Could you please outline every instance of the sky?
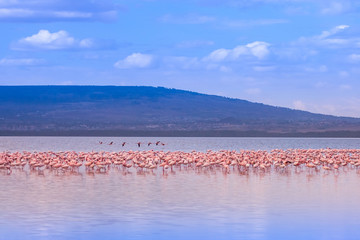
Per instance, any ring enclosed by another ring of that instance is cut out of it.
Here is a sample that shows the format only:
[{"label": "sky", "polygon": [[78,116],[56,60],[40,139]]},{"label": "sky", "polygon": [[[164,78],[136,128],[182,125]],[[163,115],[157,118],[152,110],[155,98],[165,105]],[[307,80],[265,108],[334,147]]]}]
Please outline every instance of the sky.
[{"label": "sky", "polygon": [[354,0],[100,0],[0,0],[0,85],[106,85],[129,86],[160,86],[236,98],[278,106],[340,116],[360,117],[360,1]]}]

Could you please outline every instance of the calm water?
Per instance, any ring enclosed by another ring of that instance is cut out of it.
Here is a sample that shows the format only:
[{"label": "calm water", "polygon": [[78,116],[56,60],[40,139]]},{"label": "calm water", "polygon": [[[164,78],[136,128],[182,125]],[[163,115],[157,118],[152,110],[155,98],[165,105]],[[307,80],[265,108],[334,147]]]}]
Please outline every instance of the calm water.
[{"label": "calm water", "polygon": [[[30,151],[66,151],[70,150],[79,151],[109,151],[148,150],[152,149],[168,151],[190,151],[195,150],[199,151],[228,149],[229,150],[237,150],[241,149],[254,150],[263,150],[282,149],[299,148],[306,149],[335,148],[356,149],[360,148],[360,138],[347,139],[345,138],[254,138],[195,138],[188,137],[180,138],[172,138],[162,137],[158,138],[152,137],[0,137],[0,151],[21,151],[25,150]],[[149,142],[155,143],[157,141],[163,142],[166,146],[154,146],[154,144],[147,146]],[[121,145],[122,141],[127,143],[123,148]],[[139,149],[137,142],[143,143]],[[107,145],[113,141],[114,145]],[[104,144],[99,144],[100,140]]]},{"label": "calm water", "polygon": [[[298,174],[261,174],[239,175],[234,173],[225,175],[220,172],[197,174],[193,171],[183,171],[163,175],[159,173],[143,175],[134,173],[126,174],[121,172],[111,171],[107,174],[88,175],[84,173],[76,175],[40,175],[33,173],[19,171],[10,175],[0,172],[0,239],[240,239],[360,239],[360,192],[359,187],[360,175],[354,171],[342,172],[338,174],[310,174],[305,172]],[[312,139],[270,138],[80,138],[0,137],[0,151],[15,151],[19,150],[38,151],[55,150],[98,151],[102,150],[111,151],[144,149],[199,151],[226,149],[259,149],[268,150],[276,148],[360,148],[360,139]],[[165,142],[165,146],[147,146],[137,147],[136,142],[154,142],[158,140]],[[98,141],[108,142],[115,141],[114,145],[99,145]],[[129,142],[123,149],[119,143],[123,141]]]}]

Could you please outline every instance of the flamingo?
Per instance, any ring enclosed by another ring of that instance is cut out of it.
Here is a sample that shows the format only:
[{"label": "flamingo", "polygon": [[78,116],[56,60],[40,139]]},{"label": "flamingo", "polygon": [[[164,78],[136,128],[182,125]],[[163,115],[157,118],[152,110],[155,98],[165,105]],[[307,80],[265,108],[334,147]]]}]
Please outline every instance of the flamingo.
[{"label": "flamingo", "polygon": [[[215,169],[219,168],[223,169],[225,173],[230,173],[230,170],[237,170],[246,174],[252,166],[253,171],[270,172],[273,165],[276,170],[287,171],[293,167],[297,170],[303,167],[312,170],[319,171],[321,168],[329,173],[331,169],[338,175],[339,169],[343,167],[350,170],[355,168],[358,172],[360,165],[360,150],[330,149],[309,150],[303,149],[294,149],[284,150],[274,149],[269,152],[265,151],[249,151],[241,150],[240,152],[224,150],[216,151],[198,152],[194,151],[188,152],[177,151],[173,152],[167,152],[150,150],[146,151],[108,152],[77,152],[73,151],[59,152],[13,152],[0,152],[0,171],[5,171],[9,174],[16,168],[24,169],[24,166],[28,165],[30,170],[39,170],[38,175],[47,169],[62,170],[63,173],[70,171],[78,170],[84,164],[86,172],[98,173],[105,172],[112,167],[119,168],[122,164],[124,169],[139,168],[146,170],[151,170],[162,166],[163,172],[170,167],[172,171],[177,169],[181,170],[182,166],[187,167],[201,171],[201,169]],[[137,142],[139,148],[142,142]],[[162,142],[158,141],[156,143],[160,144]]]}]

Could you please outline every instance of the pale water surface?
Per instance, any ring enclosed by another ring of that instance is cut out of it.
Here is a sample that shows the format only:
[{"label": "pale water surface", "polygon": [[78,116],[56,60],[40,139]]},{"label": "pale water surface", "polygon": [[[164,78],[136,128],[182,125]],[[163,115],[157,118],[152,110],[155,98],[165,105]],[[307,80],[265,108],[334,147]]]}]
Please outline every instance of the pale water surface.
[{"label": "pale water surface", "polygon": [[[85,173],[70,175],[39,174],[26,171],[17,171],[10,175],[0,171],[0,239],[241,239],[360,239],[360,190],[359,186],[360,175],[353,171],[326,174],[303,172],[297,174],[293,172],[285,173],[258,174],[240,175],[233,172],[225,175],[220,172],[205,172],[198,174],[193,171],[182,170],[164,175],[160,172],[145,174],[129,173],[110,171],[106,174],[89,175]],[[198,151],[226,149],[258,149],[269,150],[275,148],[360,148],[360,139],[310,139],[278,138],[114,138],[88,137],[84,138],[52,137],[0,137],[0,151],[45,151],[49,150],[58,151],[70,150],[83,151],[111,151],[144,149]],[[153,142],[157,140],[164,142],[165,146],[137,147],[136,142]],[[108,142],[115,141],[114,145],[99,145],[98,141]],[[123,141],[129,142],[124,149],[118,144]]]},{"label": "pale water surface", "polygon": [[[199,151],[228,149],[229,150],[238,150],[242,149],[253,150],[263,150],[282,149],[299,148],[306,149],[335,148],[356,149],[360,148],[360,138],[221,138],[189,137],[174,138],[168,137],[0,137],[0,151],[21,151],[25,150],[30,151],[67,151],[71,150],[78,151],[106,151],[139,150],[148,150],[152,149],[156,150],[173,151],[190,151],[195,150]],[[154,146],[154,144],[147,146],[149,142],[155,143],[157,141],[163,142],[166,146]],[[140,148],[137,146],[137,141],[142,143]],[[122,142],[127,142],[124,147],[120,146]],[[113,141],[114,145],[107,145]],[[104,144],[99,144],[100,140]]]}]

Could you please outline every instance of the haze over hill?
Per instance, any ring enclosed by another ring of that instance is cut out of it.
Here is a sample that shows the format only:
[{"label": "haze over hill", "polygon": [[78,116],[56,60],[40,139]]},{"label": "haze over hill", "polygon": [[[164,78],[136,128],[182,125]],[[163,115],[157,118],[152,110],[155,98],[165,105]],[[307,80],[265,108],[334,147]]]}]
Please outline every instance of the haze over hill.
[{"label": "haze over hill", "polygon": [[26,134],[60,132],[87,134],[95,131],[99,134],[104,131],[108,134],[128,134],[132,132],[152,133],[177,132],[191,132],[195,135],[202,132],[218,132],[227,133],[217,135],[235,135],[241,133],[257,132],[261,135],[282,134],[294,135],[312,132],[343,132],[339,135],[360,131],[360,118],[338,117],[319,114],[279,107],[275,107],[258,103],[180,90],[157,87],[90,86],[0,86],[0,131],[1,135]]}]

